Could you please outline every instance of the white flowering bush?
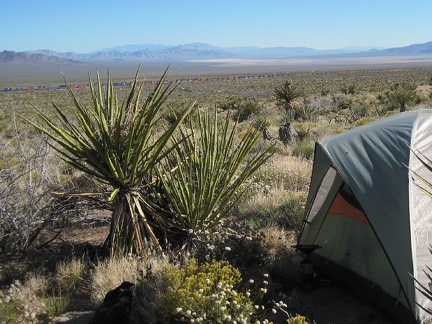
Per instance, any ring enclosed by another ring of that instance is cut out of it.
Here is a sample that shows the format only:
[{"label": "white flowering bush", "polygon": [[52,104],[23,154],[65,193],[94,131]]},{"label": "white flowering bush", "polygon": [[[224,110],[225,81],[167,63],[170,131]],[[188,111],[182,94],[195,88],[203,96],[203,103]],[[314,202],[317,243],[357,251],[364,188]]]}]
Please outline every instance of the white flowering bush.
[{"label": "white flowering bush", "polygon": [[182,322],[193,323],[201,322],[208,323],[250,323],[254,308],[252,301],[248,296],[248,292],[243,293],[238,290],[241,282],[241,275],[238,269],[232,266],[226,261],[213,261],[199,265],[197,261],[193,259],[186,265],[182,267],[168,267],[165,272],[166,277],[168,281],[168,287],[165,293],[161,295],[158,302],[161,308],[174,320]]}]

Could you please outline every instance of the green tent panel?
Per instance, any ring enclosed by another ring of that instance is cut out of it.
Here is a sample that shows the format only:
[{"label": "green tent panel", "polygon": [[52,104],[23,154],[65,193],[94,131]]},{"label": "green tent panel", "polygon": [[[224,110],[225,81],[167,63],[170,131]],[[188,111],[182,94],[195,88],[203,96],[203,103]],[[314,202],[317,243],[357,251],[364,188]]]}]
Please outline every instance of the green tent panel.
[{"label": "green tent panel", "polygon": [[427,275],[427,266],[432,267],[432,256],[430,251],[432,240],[432,199],[419,188],[424,185],[420,177],[432,180],[432,174],[418,158],[419,153],[432,159],[432,108],[401,113],[352,129],[316,143],[313,170],[303,225],[298,244],[315,244],[323,247],[312,254],[312,259],[316,265],[317,269],[365,294],[376,304],[401,323],[412,323],[419,322],[430,317],[424,308],[432,308],[432,303],[420,292],[418,283],[426,287],[432,287]]}]

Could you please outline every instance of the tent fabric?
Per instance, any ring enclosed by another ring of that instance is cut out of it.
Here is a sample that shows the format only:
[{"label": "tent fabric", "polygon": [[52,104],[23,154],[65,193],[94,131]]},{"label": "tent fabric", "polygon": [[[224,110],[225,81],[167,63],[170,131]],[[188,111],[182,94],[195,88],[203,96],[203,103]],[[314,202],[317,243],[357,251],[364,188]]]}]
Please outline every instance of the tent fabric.
[{"label": "tent fabric", "polygon": [[[325,258],[356,273],[382,288],[385,292],[403,304],[418,319],[423,318],[427,315],[417,304],[430,308],[429,301],[416,288],[415,278],[428,288],[429,281],[424,273],[427,265],[432,266],[432,258],[429,249],[432,239],[432,199],[419,189],[416,173],[430,179],[432,175],[419,160],[414,153],[418,151],[427,154],[432,152],[432,109],[426,109],[401,113],[358,127],[316,143],[313,169],[310,188],[306,206],[305,220],[299,240],[299,244],[319,244],[325,247],[314,252]],[[360,223],[357,218],[362,216],[353,212],[347,207],[344,213],[352,217],[341,217],[341,210],[335,212],[338,194],[343,183],[347,185],[364,213],[365,218]],[[344,260],[344,255],[350,254],[350,250],[355,250],[358,256]]]}]

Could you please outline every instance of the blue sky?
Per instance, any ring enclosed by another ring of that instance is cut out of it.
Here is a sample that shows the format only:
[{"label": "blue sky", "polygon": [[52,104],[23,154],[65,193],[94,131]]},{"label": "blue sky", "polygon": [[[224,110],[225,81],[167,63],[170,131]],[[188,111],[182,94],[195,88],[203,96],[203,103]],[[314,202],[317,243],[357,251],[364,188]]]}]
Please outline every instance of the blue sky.
[{"label": "blue sky", "polygon": [[284,46],[289,47],[301,46],[319,49],[330,49],[355,46],[395,47],[432,41],[432,0],[234,0],[94,0],[0,0],[0,51],[5,50],[19,51],[45,49],[83,53],[105,48],[129,44],[149,44],[179,45],[195,42],[201,42],[223,47],[242,46],[252,46],[265,47]]}]

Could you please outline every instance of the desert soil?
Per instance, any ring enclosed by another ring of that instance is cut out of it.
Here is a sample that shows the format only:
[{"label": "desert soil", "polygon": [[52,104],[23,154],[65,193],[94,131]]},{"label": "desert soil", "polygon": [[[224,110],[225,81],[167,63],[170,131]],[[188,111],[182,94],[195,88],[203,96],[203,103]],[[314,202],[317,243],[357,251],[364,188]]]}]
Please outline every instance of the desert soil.
[{"label": "desert soil", "polygon": [[[281,292],[276,299],[284,301],[288,306],[288,310],[292,315],[299,314],[307,317],[311,323],[324,324],[368,324],[390,324],[394,323],[379,312],[365,300],[344,288],[327,281],[322,280],[314,290],[307,292],[297,288],[292,291]],[[78,255],[84,250],[91,251],[91,247],[102,244],[109,228],[105,226],[88,229],[71,230],[66,233],[58,240],[57,244],[52,244],[42,250],[34,252],[30,255],[17,256],[0,254],[0,285],[3,287],[13,279],[23,279],[24,274],[42,267],[49,271],[53,269],[57,260],[74,255]],[[94,310],[89,307],[90,302],[82,299],[75,300],[72,311],[51,320],[50,323],[62,323],[75,324],[88,323]],[[269,317],[275,324],[286,323],[287,316],[283,311],[279,311],[275,314],[270,313]]]}]

